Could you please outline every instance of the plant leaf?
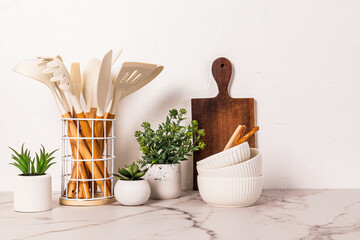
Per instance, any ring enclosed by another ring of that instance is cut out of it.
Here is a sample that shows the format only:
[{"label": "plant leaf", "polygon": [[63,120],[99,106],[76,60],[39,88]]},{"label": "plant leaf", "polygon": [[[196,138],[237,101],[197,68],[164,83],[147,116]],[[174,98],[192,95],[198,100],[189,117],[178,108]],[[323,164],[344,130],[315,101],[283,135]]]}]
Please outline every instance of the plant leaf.
[{"label": "plant leaf", "polygon": [[145,175],[145,173],[143,170],[142,172],[138,172],[134,175],[133,179],[138,179]]},{"label": "plant leaf", "polygon": [[127,170],[123,168],[124,169],[119,169],[118,172],[122,175],[126,177],[132,178],[130,177],[132,177],[131,173],[127,171]]}]

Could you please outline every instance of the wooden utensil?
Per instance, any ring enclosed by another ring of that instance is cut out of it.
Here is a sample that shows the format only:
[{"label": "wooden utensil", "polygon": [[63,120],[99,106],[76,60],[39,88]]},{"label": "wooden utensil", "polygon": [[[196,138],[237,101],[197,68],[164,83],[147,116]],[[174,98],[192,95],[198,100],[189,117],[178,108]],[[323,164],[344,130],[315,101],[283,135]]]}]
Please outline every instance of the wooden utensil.
[{"label": "wooden utensil", "polygon": [[[63,88],[70,96],[75,111],[78,118],[85,118],[85,115],[80,104],[77,99],[75,90],[74,90],[70,76],[62,62],[57,59],[53,60],[46,65],[49,67],[48,73],[49,71],[57,69],[56,71],[52,73],[54,77],[52,77],[53,81],[60,81],[60,87],[63,86]],[[79,146],[80,152],[82,156],[86,159],[101,159],[103,155],[99,152],[99,148],[96,141],[92,141],[90,138],[92,137],[91,129],[88,122],[83,120],[79,121],[81,129],[83,136],[89,138],[85,140],[86,146],[91,151],[86,151],[85,147],[82,145],[83,141],[80,141]],[[96,179],[100,179],[104,176],[109,177],[103,161],[95,161],[96,165],[89,161],[85,162],[89,169]],[[105,185],[103,180],[96,180],[100,188],[105,196],[110,196],[111,183],[110,180],[107,180]],[[80,84],[81,83],[81,79],[73,79],[73,82]],[[79,73],[74,75],[80,77],[80,70],[80,69],[76,69]],[[72,134],[76,134],[76,125],[74,123],[75,131],[72,131]],[[73,127],[71,123],[69,120],[69,127]],[[100,174],[96,171],[100,169]]]},{"label": "wooden utensil", "polygon": [[[74,69],[74,73],[72,76],[72,80],[71,84],[69,88],[69,92],[75,109],[76,115],[80,118],[85,118],[85,116],[81,107],[78,101],[78,97],[75,95],[79,93],[75,90],[77,85],[81,84],[80,65],[76,63],[74,63],[70,66]],[[88,147],[93,154],[94,155],[94,159],[100,159],[102,158],[102,154],[100,153],[97,141],[93,141],[92,139],[87,139],[86,142],[88,146]],[[81,130],[84,136],[89,137],[93,136],[92,135],[91,129],[87,121],[78,121],[80,122]],[[98,161],[94,162],[96,163],[100,170],[103,176],[109,177],[103,161]],[[111,184],[110,180],[107,180],[107,186],[110,190],[111,188]]]},{"label": "wooden utensil", "polygon": [[[80,97],[82,89],[81,79],[80,74],[80,63],[72,63],[70,71],[71,81],[72,88],[77,101],[80,102]],[[79,178],[79,175],[86,176],[87,180],[89,176],[89,172],[84,163],[85,162],[74,162],[74,164],[71,178]],[[88,182],[80,182],[81,185],[85,185],[79,188],[79,198],[90,198],[89,187]],[[81,154],[77,150],[77,144],[76,140],[70,140],[70,142],[74,159],[82,159]],[[68,185],[68,189],[73,191],[68,191],[68,197],[72,197],[75,194],[76,186],[72,186],[75,184],[71,180]],[[78,118],[75,109],[73,108],[73,118]]]},{"label": "wooden utensil", "polygon": [[84,70],[83,68],[82,80],[81,78],[83,89],[82,87],[82,91],[86,106],[86,117],[89,118],[95,118],[96,116],[97,108],[96,110],[95,97],[95,93],[94,89],[96,89],[97,85],[98,79],[101,63],[102,62],[98,59],[93,58],[86,64]]},{"label": "wooden utensil", "polygon": [[[96,118],[101,119],[103,119],[104,115],[104,110],[110,83],[111,66],[112,60],[112,50],[110,50],[103,58],[100,68],[99,75],[96,87],[94,90],[95,92],[95,106],[97,110]],[[95,122],[95,126],[94,133],[95,137],[103,137],[103,133],[104,123],[103,121],[97,121]],[[100,149],[103,149],[103,140],[99,139],[97,141]]]},{"label": "wooden utensil", "polygon": [[[62,103],[66,111],[70,113],[70,108],[67,99],[65,95],[64,90],[59,87],[59,82],[55,82],[54,85],[56,89],[60,96],[61,100]],[[38,61],[38,66],[42,67],[43,69],[47,68],[46,64],[53,59],[49,57],[37,57]],[[60,60],[63,61],[60,55],[55,56]],[[49,78],[51,78],[50,74],[49,76],[48,74]]]},{"label": "wooden utensil", "polygon": [[[110,103],[108,107],[104,116],[104,119],[114,119],[118,103],[124,98],[134,92],[140,89],[146,85],[150,82],[161,73],[164,67],[160,65],[144,63],[130,62],[125,62],[116,77],[112,80],[114,87],[113,98]],[[112,126],[112,122],[106,122],[106,136],[109,136],[110,131]]]},{"label": "wooden utensil", "polygon": [[25,59],[16,64],[16,66],[12,70],[16,72],[39,81],[44,84],[49,88],[53,95],[57,106],[61,115],[68,113],[68,112],[65,108],[57,92],[56,91],[55,83],[51,82],[50,79],[53,76],[50,74],[44,74],[43,72],[46,67],[47,66],[40,66],[38,65],[39,61],[35,59]]},{"label": "wooden utensil", "polygon": [[112,58],[112,64],[110,65],[114,65],[116,61],[117,61],[123,50],[121,49],[118,51],[116,51]]},{"label": "wooden utensil", "polygon": [[240,133],[242,125],[239,125],[236,129],[226,145],[224,149],[224,151],[232,147],[234,143],[235,140]]},{"label": "wooden utensil", "polygon": [[[219,91],[218,95],[214,98],[192,99],[191,103],[192,107],[192,119],[197,120],[199,124],[199,128],[205,129],[205,135],[203,139],[206,145],[205,149],[194,152],[194,171],[193,186],[194,190],[197,190],[197,177],[196,162],[216,153],[222,151],[228,140],[232,135],[234,129],[236,129],[239,124],[245,125],[248,129],[252,129],[254,126],[254,98],[233,98],[228,95],[228,87],[232,74],[232,66],[230,61],[225,58],[217,58],[212,65],[212,73],[217,84]],[[255,147],[255,135],[249,139],[249,144],[251,147]]]},{"label": "wooden utensil", "polygon": [[240,140],[246,128],[246,126],[244,125],[239,125],[229,140],[223,151],[224,151],[234,146],[236,146],[235,142]]}]

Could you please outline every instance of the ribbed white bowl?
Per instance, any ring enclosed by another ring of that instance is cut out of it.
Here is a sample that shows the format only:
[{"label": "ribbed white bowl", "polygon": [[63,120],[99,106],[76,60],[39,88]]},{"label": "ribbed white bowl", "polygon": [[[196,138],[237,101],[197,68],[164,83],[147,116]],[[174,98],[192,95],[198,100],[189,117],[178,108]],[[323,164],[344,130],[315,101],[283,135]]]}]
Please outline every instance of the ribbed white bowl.
[{"label": "ribbed white bowl", "polygon": [[220,178],[210,178],[198,176],[198,184],[199,192],[203,200],[208,204],[213,206],[224,207],[242,207],[249,206],[255,204],[260,197],[262,190],[263,184],[262,180],[262,176],[258,177],[250,178],[234,178],[230,179]]},{"label": "ribbed white bowl", "polygon": [[222,168],[210,169],[203,168],[199,165],[197,166],[198,174],[201,176],[215,178],[246,178],[257,177],[262,175],[262,166],[263,168],[262,155],[258,149],[252,148],[250,150],[250,159],[232,166]]},{"label": "ribbed white bowl", "polygon": [[250,148],[247,142],[243,143],[229,149],[210,156],[202,160],[197,162],[197,166],[202,168],[203,169],[210,169],[221,168],[234,165],[247,160],[250,158]]}]

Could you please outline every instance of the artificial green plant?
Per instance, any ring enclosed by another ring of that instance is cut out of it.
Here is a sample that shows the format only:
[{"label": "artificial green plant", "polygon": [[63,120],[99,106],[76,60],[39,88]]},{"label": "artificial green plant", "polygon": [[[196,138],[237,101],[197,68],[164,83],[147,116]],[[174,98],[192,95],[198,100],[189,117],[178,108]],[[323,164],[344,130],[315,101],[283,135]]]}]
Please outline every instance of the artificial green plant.
[{"label": "artificial green plant", "polygon": [[43,145],[42,144],[40,149],[40,153],[35,153],[35,156],[32,160],[30,154],[30,150],[26,149],[24,149],[24,143],[21,148],[21,152],[19,154],[17,151],[10,147],[9,148],[13,151],[12,158],[12,159],[16,161],[11,163],[10,164],[18,168],[22,173],[22,175],[28,175],[26,176],[37,175],[41,175],[45,174],[46,170],[52,165],[56,163],[54,162],[50,162],[55,158],[52,156],[58,149],[55,150],[49,153],[47,153]]},{"label": "artificial green plant", "polygon": [[152,129],[150,123],[144,121],[141,126],[144,128],[144,131],[136,131],[135,134],[136,139],[140,146],[143,156],[138,161],[143,167],[147,164],[176,164],[182,161],[187,160],[186,156],[192,156],[191,152],[197,151],[205,148],[205,143],[201,141],[201,137],[205,135],[204,129],[199,129],[197,120],[192,120],[189,125],[184,126],[180,123],[186,119],[184,116],[187,112],[183,107],[179,110],[174,109],[170,110],[165,122],[160,124],[156,131]]},{"label": "artificial green plant", "polygon": [[148,168],[141,170],[137,164],[133,163],[132,164],[121,169],[119,168],[118,170],[119,174],[112,174],[116,177],[121,180],[127,180],[132,181],[137,180],[141,180],[141,176],[142,178],[148,170]]}]

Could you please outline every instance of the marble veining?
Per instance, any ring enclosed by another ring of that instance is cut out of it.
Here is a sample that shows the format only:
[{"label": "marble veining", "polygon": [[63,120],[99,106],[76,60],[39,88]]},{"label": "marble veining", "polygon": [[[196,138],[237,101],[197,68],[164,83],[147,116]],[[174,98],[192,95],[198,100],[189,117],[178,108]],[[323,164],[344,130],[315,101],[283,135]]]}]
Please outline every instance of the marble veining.
[{"label": "marble veining", "polygon": [[306,240],[310,239],[331,240],[355,240],[360,239],[360,189],[352,190],[265,190],[256,205],[244,208],[222,208],[212,207],[203,202],[198,193],[193,191],[183,192],[180,198],[165,201],[149,200],[146,205],[135,207],[128,207],[115,203],[110,205],[94,207],[71,207],[58,205],[58,193],[53,194],[53,210],[39,213],[23,213],[13,212],[12,193],[0,193],[0,240],[15,239],[98,239],[198,239],[273,239],[282,240],[297,239]]}]

